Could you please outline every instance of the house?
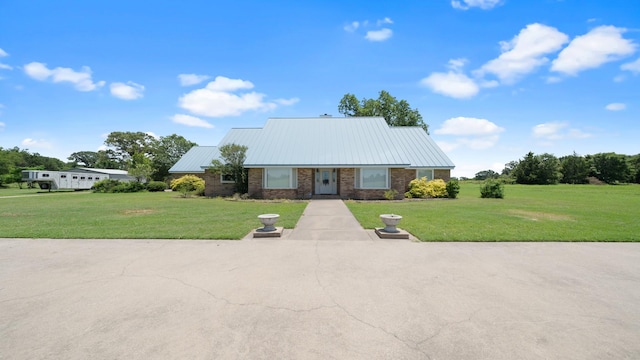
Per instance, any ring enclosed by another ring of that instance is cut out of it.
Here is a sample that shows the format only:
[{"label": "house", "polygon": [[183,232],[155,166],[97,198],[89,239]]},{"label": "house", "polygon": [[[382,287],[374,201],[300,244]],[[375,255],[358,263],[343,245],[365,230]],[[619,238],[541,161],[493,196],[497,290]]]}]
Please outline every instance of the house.
[{"label": "house", "polygon": [[[309,198],[315,196],[327,196],[356,199],[382,199],[386,191],[394,188],[397,192],[396,198],[402,198],[411,180],[425,176],[429,179],[439,178],[448,181],[454,164],[421,127],[390,127],[382,117],[352,117],[346,118],[321,117],[317,118],[270,118],[263,128],[234,128],[220,141],[219,146],[234,143],[248,147],[244,166],[248,169],[249,187],[249,196],[257,198]],[[213,146],[193,147],[168,171],[174,175],[195,174],[204,178],[206,183],[205,196],[227,196],[233,193],[233,181],[227,177],[211,173],[208,169],[212,160],[219,157],[218,148]]]},{"label": "house", "polygon": [[22,170],[22,181],[30,183],[37,183],[41,189],[56,190],[70,189],[77,190],[89,190],[97,182],[106,179],[111,179],[123,181],[136,181],[135,177],[128,175],[127,171],[123,170],[91,168],[76,168],[63,171],[33,170]]}]

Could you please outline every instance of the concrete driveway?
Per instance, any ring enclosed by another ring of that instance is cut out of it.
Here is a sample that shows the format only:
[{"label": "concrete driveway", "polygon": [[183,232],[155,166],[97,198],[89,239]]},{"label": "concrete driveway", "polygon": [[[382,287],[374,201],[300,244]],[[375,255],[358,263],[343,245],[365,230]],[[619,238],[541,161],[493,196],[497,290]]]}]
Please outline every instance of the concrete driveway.
[{"label": "concrete driveway", "polygon": [[640,359],[640,244],[598,243],[418,243],[407,241],[342,241],[250,240],[234,241],[54,240],[0,239],[0,359],[517,359]]}]

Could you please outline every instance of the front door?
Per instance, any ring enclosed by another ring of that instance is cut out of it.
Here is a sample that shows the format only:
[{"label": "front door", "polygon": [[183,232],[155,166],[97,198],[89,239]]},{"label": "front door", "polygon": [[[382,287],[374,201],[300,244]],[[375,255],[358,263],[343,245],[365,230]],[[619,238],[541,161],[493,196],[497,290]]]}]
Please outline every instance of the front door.
[{"label": "front door", "polygon": [[333,194],[337,194],[336,169],[316,169],[316,194],[321,194],[325,195]]}]

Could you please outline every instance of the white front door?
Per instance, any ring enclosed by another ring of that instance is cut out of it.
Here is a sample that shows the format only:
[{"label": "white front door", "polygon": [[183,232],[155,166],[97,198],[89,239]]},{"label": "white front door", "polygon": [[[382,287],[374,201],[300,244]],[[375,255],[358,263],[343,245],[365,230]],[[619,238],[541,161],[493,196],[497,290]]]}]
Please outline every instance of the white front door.
[{"label": "white front door", "polygon": [[336,173],[336,169],[316,169],[316,194],[337,194]]}]

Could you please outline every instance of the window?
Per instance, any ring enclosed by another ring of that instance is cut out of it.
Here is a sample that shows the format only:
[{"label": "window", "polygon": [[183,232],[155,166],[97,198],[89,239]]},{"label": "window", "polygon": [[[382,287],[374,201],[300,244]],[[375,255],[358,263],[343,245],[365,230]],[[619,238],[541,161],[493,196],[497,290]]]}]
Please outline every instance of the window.
[{"label": "window", "polygon": [[90,176],[89,178],[88,176],[88,180],[93,180],[93,177]]},{"label": "window", "polygon": [[97,176],[96,175],[95,180],[99,180],[101,178]]},{"label": "window", "polygon": [[419,178],[426,177],[427,179],[428,180],[433,180],[433,169],[417,169],[416,172],[416,178],[421,179]]},{"label": "window", "polygon": [[83,176],[79,179],[84,180],[85,180],[85,176]]},{"label": "window", "polygon": [[44,178],[45,177],[49,177],[49,174],[45,173],[41,176]]},{"label": "window", "polygon": [[270,189],[278,189],[297,188],[297,180],[296,173],[294,168],[266,168],[264,172],[264,187]]},{"label": "window", "polygon": [[355,183],[355,188],[368,189],[389,189],[389,172],[387,168],[361,168],[356,170]]},{"label": "window", "polygon": [[234,174],[221,174],[221,179],[220,177],[221,183],[235,183],[235,179],[233,175]]},{"label": "window", "polygon": [[67,175],[66,174],[62,174],[61,177],[62,179],[66,179],[67,177]]},{"label": "window", "polygon": [[74,179],[78,179],[78,177],[76,176],[71,177]]}]

